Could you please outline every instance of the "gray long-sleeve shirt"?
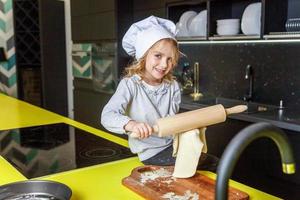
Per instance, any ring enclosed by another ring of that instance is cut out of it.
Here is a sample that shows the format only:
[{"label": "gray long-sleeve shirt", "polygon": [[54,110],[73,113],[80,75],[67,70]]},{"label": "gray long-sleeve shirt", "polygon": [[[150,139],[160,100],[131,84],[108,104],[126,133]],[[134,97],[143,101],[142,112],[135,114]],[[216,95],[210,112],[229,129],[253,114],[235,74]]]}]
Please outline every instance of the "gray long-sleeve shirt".
[{"label": "gray long-sleeve shirt", "polygon": [[[153,126],[158,118],[174,115],[179,111],[179,106],[181,99],[180,89],[178,84],[175,80],[170,83],[164,82],[159,86],[155,87],[151,86],[142,81],[138,74],[131,77],[122,79],[119,84],[116,91],[104,108],[101,115],[101,124],[108,130],[112,132],[122,134],[126,133],[124,127],[131,119],[140,122],[145,122],[152,126]],[[165,137],[161,138],[153,135],[144,139],[128,138],[130,148],[133,153],[137,153],[141,161],[145,160],[155,155],[171,145],[172,145],[172,136]]]}]

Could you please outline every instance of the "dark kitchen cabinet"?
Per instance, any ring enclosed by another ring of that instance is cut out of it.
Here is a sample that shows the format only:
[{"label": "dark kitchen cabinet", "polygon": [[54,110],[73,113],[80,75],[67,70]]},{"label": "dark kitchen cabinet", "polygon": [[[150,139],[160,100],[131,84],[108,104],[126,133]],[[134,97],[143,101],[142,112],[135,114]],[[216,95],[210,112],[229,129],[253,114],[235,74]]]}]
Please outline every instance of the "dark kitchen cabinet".
[{"label": "dark kitchen cabinet", "polygon": [[105,129],[101,124],[101,113],[103,108],[109,100],[113,94],[111,92],[107,92],[94,89],[93,81],[89,79],[79,78],[74,78],[73,82],[74,86],[74,93],[73,91],[74,99],[74,119],[81,122],[89,125],[96,128],[99,128],[104,131],[115,135],[122,138],[127,138],[127,135],[123,134],[118,134],[112,133]]},{"label": "dark kitchen cabinet", "polygon": [[120,29],[122,33],[122,26],[124,26],[124,19],[130,22],[125,24],[127,29],[134,22],[142,19],[151,15],[153,15],[164,18],[166,15],[166,4],[171,2],[175,2],[177,0],[154,0],[150,1],[130,0],[114,0],[110,1],[98,0],[85,0],[87,1],[79,0],[72,0],[71,3],[72,27],[72,37],[73,41],[77,43],[81,42],[97,40],[110,39],[118,39],[120,34]]},{"label": "dark kitchen cabinet", "polygon": [[146,1],[134,0],[133,6],[134,14],[134,21],[138,21],[143,19],[151,15],[164,18],[166,17],[166,4],[172,2],[176,2],[179,0],[158,0]]},{"label": "dark kitchen cabinet", "polygon": [[87,1],[79,0],[71,1],[71,11],[72,33],[72,40],[75,42],[89,41],[93,40],[112,39],[116,39],[116,14],[115,12],[116,8],[115,1],[106,1],[102,0],[98,1],[94,0],[85,0]]},{"label": "dark kitchen cabinet", "polygon": [[165,17],[165,1],[158,0],[148,1],[143,1],[135,0],[133,5],[134,13],[134,21],[137,21],[147,17],[151,15],[154,15],[160,17]]},{"label": "dark kitchen cabinet", "polygon": [[111,98],[112,94],[111,93],[97,90],[94,89],[93,81],[89,79],[79,78],[74,78],[73,82],[74,86],[74,119],[94,127],[106,131],[102,126],[100,122],[101,112],[103,108],[109,100]]},{"label": "dark kitchen cabinet", "polygon": [[105,104],[108,102],[112,95],[108,93],[96,91],[92,89],[93,87],[91,80],[78,78],[74,78],[74,119],[83,123],[87,124],[96,128],[100,128],[99,127],[103,130],[106,130],[101,126],[100,121],[101,112]]},{"label": "dark kitchen cabinet", "polygon": [[13,0],[15,41],[16,51],[16,59],[18,86],[18,98],[57,113],[67,116],[68,112],[67,85],[66,62],[65,28],[64,2],[56,0]]}]

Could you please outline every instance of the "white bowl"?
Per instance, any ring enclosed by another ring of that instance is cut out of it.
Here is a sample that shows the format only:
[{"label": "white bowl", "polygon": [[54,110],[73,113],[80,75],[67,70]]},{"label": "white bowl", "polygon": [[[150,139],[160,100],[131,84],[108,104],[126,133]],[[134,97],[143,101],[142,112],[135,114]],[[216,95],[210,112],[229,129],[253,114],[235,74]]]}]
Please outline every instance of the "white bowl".
[{"label": "white bowl", "polygon": [[231,25],[235,24],[239,24],[240,23],[240,19],[219,19],[221,20],[217,20],[217,25],[221,25],[225,24],[223,25],[228,24],[233,24]]},{"label": "white bowl", "polygon": [[207,15],[207,10],[204,10],[199,13],[199,14],[192,18],[191,22],[188,25],[188,29],[190,37],[191,36],[204,36],[206,35]]},{"label": "white bowl", "polygon": [[188,29],[188,23],[191,23],[188,21],[197,15],[198,14],[194,11],[187,11],[182,14],[178,23],[178,27],[177,27],[179,32],[178,32],[177,36],[189,36]]},{"label": "white bowl", "polygon": [[253,3],[247,6],[243,14],[241,24],[241,28],[242,32],[246,35],[258,35],[260,34],[261,22],[261,9],[262,5],[259,1],[258,3]]},{"label": "white bowl", "polygon": [[216,30],[218,35],[223,36],[233,35],[237,35],[239,32],[240,28],[239,26],[225,25],[219,25],[221,26],[217,26],[217,30]]}]

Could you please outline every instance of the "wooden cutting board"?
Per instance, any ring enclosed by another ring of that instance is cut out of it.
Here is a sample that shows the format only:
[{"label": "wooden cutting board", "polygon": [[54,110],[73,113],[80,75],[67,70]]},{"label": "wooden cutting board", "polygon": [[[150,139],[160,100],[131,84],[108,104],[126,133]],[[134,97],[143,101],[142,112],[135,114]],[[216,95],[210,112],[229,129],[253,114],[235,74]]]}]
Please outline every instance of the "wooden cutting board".
[{"label": "wooden cutting board", "polygon": [[[212,179],[198,173],[194,176],[190,178],[176,178],[171,176],[175,167],[169,167],[155,166],[150,165],[138,167],[132,170],[131,175],[127,177],[122,180],[122,184],[140,195],[146,199],[151,200],[167,200],[165,199],[174,200],[214,200],[215,194],[215,181]],[[249,200],[249,195],[241,191],[231,187],[230,186],[228,199],[233,200]]]}]

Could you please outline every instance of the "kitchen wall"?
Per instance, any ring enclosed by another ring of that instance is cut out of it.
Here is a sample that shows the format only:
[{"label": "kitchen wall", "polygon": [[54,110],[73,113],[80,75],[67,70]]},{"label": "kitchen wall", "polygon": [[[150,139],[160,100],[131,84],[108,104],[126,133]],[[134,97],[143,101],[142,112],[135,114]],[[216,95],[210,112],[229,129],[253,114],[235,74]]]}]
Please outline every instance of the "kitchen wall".
[{"label": "kitchen wall", "polygon": [[213,96],[237,99],[243,99],[244,95],[248,93],[249,83],[245,78],[246,66],[251,65],[254,70],[254,92],[253,101],[267,104],[278,105],[280,100],[283,100],[285,106],[300,108],[300,79],[298,78],[300,73],[300,41],[289,41],[241,41],[229,42],[231,41],[217,42],[205,42],[197,44],[180,44],[181,51],[187,55],[187,58],[183,58],[180,62],[189,62],[192,68],[193,62],[199,62],[200,66],[200,91],[206,96]]},{"label": "kitchen wall", "polygon": [[0,46],[5,48],[6,54],[8,61],[6,62],[1,62],[0,65],[0,92],[7,94],[11,96],[17,97],[16,71],[16,67],[14,38],[13,21],[13,17],[12,0],[0,0]]}]

